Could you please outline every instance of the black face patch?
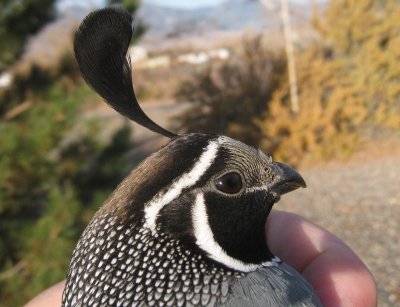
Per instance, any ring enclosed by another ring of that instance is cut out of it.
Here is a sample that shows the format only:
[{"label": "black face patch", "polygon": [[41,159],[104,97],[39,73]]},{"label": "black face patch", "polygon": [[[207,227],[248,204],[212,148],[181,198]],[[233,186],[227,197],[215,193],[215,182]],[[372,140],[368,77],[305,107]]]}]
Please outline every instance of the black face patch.
[{"label": "black face patch", "polygon": [[272,259],[273,255],[267,247],[265,235],[265,225],[266,219],[273,205],[273,199],[269,197],[264,191],[252,191],[254,192],[244,194],[239,197],[227,197],[219,193],[211,192],[205,194],[206,209],[210,226],[216,241],[231,257],[241,260],[247,263],[253,263],[258,264]]}]

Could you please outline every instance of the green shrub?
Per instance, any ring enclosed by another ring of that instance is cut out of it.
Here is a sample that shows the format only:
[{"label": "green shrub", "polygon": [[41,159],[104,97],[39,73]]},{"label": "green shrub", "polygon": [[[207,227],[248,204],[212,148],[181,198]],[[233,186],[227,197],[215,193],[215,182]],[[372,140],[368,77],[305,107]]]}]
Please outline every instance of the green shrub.
[{"label": "green shrub", "polygon": [[[131,168],[127,155],[132,147],[129,128],[125,127],[117,131],[109,143],[99,140],[97,135],[101,125],[97,122],[84,122],[80,115],[84,106],[95,97],[91,89],[79,82],[72,86],[65,92],[65,78],[57,78],[41,83],[43,87],[38,90],[30,82],[26,81],[26,86],[31,104],[29,108],[17,116],[0,121],[0,269],[0,305],[11,306],[20,306],[39,292],[56,282],[65,278],[72,251],[82,231],[93,214]],[[72,128],[77,126],[79,131],[70,142],[66,142],[76,130]],[[21,98],[28,94],[23,92],[26,87],[21,87]],[[32,80],[33,76],[26,76],[26,80]],[[18,100],[14,99],[17,106]]]}]

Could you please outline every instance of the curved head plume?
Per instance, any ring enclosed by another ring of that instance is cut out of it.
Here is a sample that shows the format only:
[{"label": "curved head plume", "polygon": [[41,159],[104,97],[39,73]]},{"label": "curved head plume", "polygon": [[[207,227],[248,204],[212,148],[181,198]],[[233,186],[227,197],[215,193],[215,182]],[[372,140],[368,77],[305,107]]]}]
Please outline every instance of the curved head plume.
[{"label": "curved head plume", "polygon": [[75,34],[74,45],[75,54],[81,73],[86,81],[110,106],[123,115],[149,129],[155,132],[171,138],[177,135],[170,132],[153,122],[143,111],[140,107],[135,95],[132,83],[132,74],[130,60],[127,56],[127,52],[133,32],[132,17],[129,13],[120,8],[113,7],[109,7],[92,12],[86,17]]}]

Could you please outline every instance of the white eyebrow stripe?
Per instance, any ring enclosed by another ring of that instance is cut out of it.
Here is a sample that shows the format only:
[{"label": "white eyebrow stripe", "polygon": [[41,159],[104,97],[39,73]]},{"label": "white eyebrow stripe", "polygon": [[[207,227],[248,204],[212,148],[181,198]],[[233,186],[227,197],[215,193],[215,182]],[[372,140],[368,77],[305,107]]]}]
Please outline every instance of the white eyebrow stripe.
[{"label": "white eyebrow stripe", "polygon": [[194,185],[206,171],[215,159],[220,145],[220,138],[211,142],[206,148],[198,160],[190,171],[184,174],[176,181],[175,181],[165,193],[159,193],[149,202],[145,206],[144,212],[145,216],[145,226],[152,230],[154,233],[156,230],[156,219],[161,209],[167,204],[179,196],[184,189]]},{"label": "white eyebrow stripe", "polygon": [[267,192],[271,189],[269,187],[265,185],[266,186],[259,186],[247,188],[246,189],[245,191],[248,192],[265,191]]},{"label": "white eyebrow stripe", "polygon": [[260,264],[246,263],[238,259],[229,256],[223,248],[215,241],[213,233],[209,224],[203,194],[198,193],[195,202],[192,212],[193,227],[197,245],[208,254],[209,257],[218,262],[232,269],[243,272],[251,272],[256,270],[262,266],[266,267],[280,265],[279,258],[275,257],[271,260]]}]

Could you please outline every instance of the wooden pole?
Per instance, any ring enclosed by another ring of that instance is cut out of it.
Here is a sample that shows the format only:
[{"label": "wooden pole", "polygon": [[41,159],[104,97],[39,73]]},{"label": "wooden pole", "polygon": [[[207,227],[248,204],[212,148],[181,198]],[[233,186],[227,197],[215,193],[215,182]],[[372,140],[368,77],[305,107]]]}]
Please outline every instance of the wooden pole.
[{"label": "wooden pole", "polygon": [[[289,83],[290,89],[291,109],[293,113],[297,114],[300,110],[299,103],[298,91],[296,71],[292,33],[291,27],[290,20],[289,6],[287,0],[280,0],[281,4],[281,16],[284,29],[285,46],[288,65]],[[272,8],[273,4],[268,0],[259,0],[266,8]]]},{"label": "wooden pole", "polygon": [[310,0],[311,2],[311,10],[313,18],[315,14],[316,16],[317,11],[316,2],[315,0]]},{"label": "wooden pole", "polygon": [[299,105],[298,91],[296,71],[295,62],[294,51],[292,37],[292,33],[290,21],[290,17],[289,8],[287,0],[281,0],[281,14],[284,28],[284,32],[286,51],[287,59],[288,63],[289,83],[290,87],[291,109],[293,113],[297,114],[300,110]]}]

